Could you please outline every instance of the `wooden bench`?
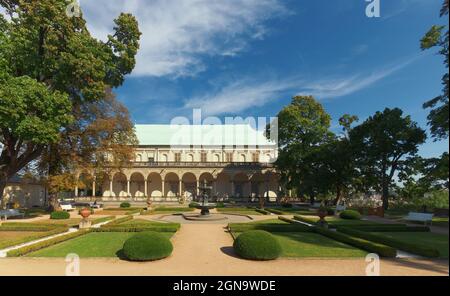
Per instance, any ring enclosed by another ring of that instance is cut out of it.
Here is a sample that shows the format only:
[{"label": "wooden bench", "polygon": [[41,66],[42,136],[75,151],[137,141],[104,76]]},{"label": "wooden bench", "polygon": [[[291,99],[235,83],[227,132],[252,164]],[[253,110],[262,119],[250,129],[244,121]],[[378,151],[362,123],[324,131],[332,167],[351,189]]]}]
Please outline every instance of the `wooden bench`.
[{"label": "wooden bench", "polygon": [[409,212],[407,217],[406,215],[405,220],[407,221],[411,221],[424,222],[426,226],[428,221],[432,224],[432,222],[433,214],[427,213]]}]

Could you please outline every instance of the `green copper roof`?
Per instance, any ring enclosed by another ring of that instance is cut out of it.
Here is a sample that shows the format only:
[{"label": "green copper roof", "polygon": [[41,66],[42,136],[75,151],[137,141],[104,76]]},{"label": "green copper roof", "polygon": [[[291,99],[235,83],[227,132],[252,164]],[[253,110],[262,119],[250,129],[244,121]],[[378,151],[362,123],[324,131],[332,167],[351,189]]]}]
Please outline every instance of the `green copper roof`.
[{"label": "green copper roof", "polygon": [[242,146],[246,145],[251,146],[274,146],[274,143],[269,141],[264,135],[262,131],[258,131],[254,129],[249,125],[242,124],[238,125],[143,125],[139,124],[135,126],[136,135],[139,141],[139,145],[152,146],[188,146],[192,145],[197,146]]}]

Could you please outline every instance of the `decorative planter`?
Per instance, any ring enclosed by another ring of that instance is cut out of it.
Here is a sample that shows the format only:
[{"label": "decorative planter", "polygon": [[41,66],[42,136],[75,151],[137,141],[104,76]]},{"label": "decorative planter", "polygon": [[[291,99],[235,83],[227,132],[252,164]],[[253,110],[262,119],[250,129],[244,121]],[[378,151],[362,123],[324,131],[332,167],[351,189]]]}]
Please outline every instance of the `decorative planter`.
[{"label": "decorative planter", "polygon": [[88,218],[91,214],[91,210],[87,208],[83,208],[80,212],[80,214],[84,219]]}]

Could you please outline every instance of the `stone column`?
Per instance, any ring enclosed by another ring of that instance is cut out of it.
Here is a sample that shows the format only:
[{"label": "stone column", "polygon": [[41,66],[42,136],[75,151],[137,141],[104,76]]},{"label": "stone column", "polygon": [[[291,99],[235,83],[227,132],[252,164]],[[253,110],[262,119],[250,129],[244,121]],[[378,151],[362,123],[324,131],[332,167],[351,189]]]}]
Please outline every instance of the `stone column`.
[{"label": "stone column", "polygon": [[111,198],[113,195],[113,181],[111,178],[110,183],[110,188],[109,192],[110,190],[110,194],[109,194]]},{"label": "stone column", "polygon": [[216,196],[217,194],[217,189],[216,191],[217,187],[217,181],[215,178],[212,182],[212,196]]},{"label": "stone column", "polygon": [[77,184],[75,187],[74,194],[75,194],[75,198],[78,197],[79,191],[78,193],[79,189]]},{"label": "stone column", "polygon": [[130,197],[131,196],[130,189],[130,181],[131,180],[127,179],[127,197]]},{"label": "stone column", "polygon": [[200,192],[199,188],[200,184],[199,185],[199,180],[197,180],[196,183],[196,197],[198,198],[200,196]]},{"label": "stone column", "polygon": [[182,194],[182,180],[179,180],[179,195],[181,198]]},{"label": "stone column", "polygon": [[96,195],[96,184],[95,179],[92,184],[92,196],[95,197]]},{"label": "stone column", "polygon": [[235,195],[235,186],[234,181],[230,181],[231,183],[231,196],[234,197]]},{"label": "stone column", "polygon": [[165,197],[165,180],[162,180],[162,197]]},{"label": "stone column", "polygon": [[146,178],[144,181],[144,196],[147,197],[148,197],[148,186],[147,182],[148,182]]}]

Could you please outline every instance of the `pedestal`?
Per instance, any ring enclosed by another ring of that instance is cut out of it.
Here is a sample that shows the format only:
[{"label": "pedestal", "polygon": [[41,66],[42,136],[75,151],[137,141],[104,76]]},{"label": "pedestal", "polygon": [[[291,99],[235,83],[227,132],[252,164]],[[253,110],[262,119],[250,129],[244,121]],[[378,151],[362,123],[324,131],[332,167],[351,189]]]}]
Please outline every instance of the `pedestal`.
[{"label": "pedestal", "polygon": [[80,223],[79,224],[79,229],[86,229],[91,227],[92,223],[90,220],[86,219],[82,219]]}]

